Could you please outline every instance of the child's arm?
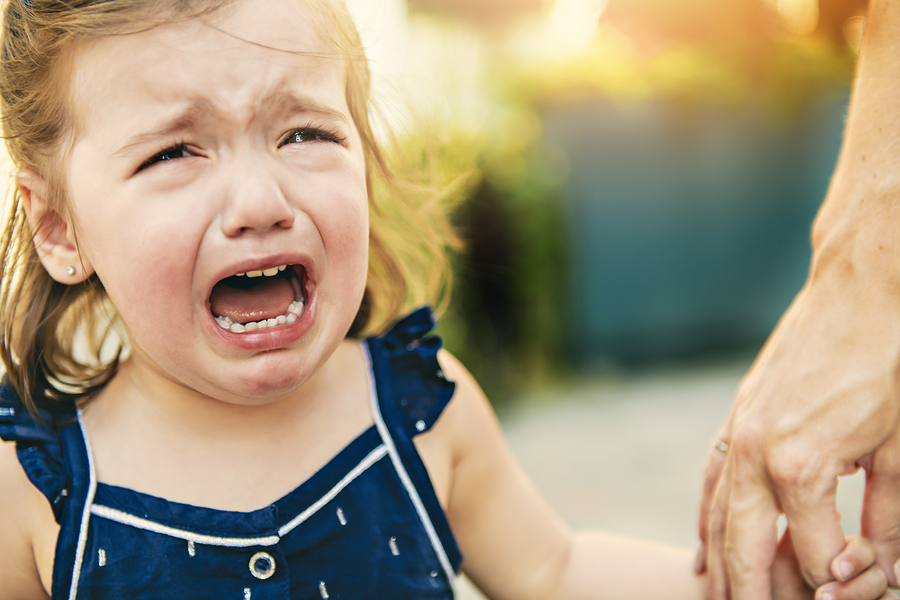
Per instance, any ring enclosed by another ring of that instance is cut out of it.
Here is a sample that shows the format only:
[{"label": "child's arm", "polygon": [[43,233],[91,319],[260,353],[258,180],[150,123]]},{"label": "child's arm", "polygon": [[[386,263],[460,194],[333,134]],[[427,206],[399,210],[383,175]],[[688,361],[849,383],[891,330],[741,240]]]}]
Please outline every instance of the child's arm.
[{"label": "child's arm", "polygon": [[[451,484],[446,510],[465,559],[463,569],[490,598],[523,600],[563,598],[573,600],[584,598],[627,599],[663,594],[670,599],[706,599],[705,577],[694,575],[692,551],[601,532],[572,533],[546,503],[512,457],[495,416],[480,389],[463,367],[448,354],[441,354],[441,365],[448,378],[457,384],[455,396],[439,421],[420,443],[446,445],[451,448]],[[884,582],[870,576],[881,571],[868,571],[836,591],[835,600],[877,600],[885,590]],[[804,587],[779,595],[779,600],[812,598],[812,591]],[[848,547],[858,566],[874,560],[856,545]],[[794,560],[779,572],[801,582]],[[603,477],[603,473],[585,473],[585,477]],[[780,561],[793,555],[784,554]]]},{"label": "child's arm", "polygon": [[[550,508],[512,456],[493,411],[478,386],[462,366],[448,354],[441,353],[441,365],[448,379],[456,382],[456,394],[439,421],[428,435],[439,437],[451,450],[453,465],[447,512],[464,557],[463,568],[469,576],[491,599],[500,599],[605,598],[610,599],[643,597],[648,594],[665,592],[668,598],[703,599],[703,578],[693,575],[691,552],[653,543],[605,533],[573,533]],[[584,473],[585,477],[603,477],[604,473]]]},{"label": "child's arm", "polygon": [[[30,482],[19,464],[14,443],[0,442],[0,599],[5,600],[36,600],[49,598],[39,576],[34,548],[35,533],[48,527],[55,528],[52,512],[48,502]],[[52,535],[46,538],[56,538]]]}]

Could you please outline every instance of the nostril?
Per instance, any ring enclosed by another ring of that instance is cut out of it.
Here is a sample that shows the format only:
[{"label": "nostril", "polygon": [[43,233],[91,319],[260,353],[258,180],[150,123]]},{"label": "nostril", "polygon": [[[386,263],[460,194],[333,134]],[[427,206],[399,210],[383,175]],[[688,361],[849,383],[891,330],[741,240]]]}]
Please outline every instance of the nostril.
[{"label": "nostril", "polygon": [[289,208],[288,214],[280,221],[276,225],[282,228],[287,229],[292,227],[295,219],[294,210]]},{"label": "nostril", "polygon": [[235,237],[252,233],[264,233],[274,229],[289,229],[293,226],[295,219],[295,211],[279,193],[279,198],[265,199],[257,198],[256,201],[244,201],[232,202],[226,209],[222,217],[222,230],[227,237]]}]

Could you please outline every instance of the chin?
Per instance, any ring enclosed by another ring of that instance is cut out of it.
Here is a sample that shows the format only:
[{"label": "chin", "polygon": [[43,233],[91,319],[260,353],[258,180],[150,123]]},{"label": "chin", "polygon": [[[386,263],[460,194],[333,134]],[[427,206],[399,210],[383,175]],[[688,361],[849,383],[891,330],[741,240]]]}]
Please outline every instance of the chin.
[{"label": "chin", "polygon": [[274,382],[269,379],[262,379],[258,380],[243,381],[240,385],[233,386],[218,395],[220,400],[230,404],[252,406],[268,404],[279,401],[290,395],[303,385],[303,380],[299,378]]},{"label": "chin", "polygon": [[245,373],[238,377],[231,378],[230,386],[221,381],[215,382],[218,388],[225,392],[221,400],[232,404],[249,405],[261,405],[278,401],[288,396],[300,388],[316,370],[301,367],[282,364],[274,367],[258,368],[249,373]]}]

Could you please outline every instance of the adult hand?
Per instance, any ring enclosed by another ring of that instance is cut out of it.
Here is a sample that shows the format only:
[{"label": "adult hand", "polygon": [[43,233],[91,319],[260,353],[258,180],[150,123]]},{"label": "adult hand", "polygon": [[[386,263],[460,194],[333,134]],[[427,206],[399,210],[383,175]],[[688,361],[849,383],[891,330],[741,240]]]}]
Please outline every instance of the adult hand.
[{"label": "adult hand", "polygon": [[822,269],[796,298],[740,386],[731,415],[718,437],[731,445],[726,454],[714,447],[708,460],[701,511],[701,561],[708,548],[712,597],[740,600],[770,598],[771,588],[770,572],[777,546],[776,519],[782,510],[786,513],[796,553],[806,580],[814,588],[831,580],[830,561],[844,548],[844,537],[834,503],[838,477],[864,467],[867,471],[863,532],[877,546],[878,562],[896,586],[892,566],[900,551],[900,399],[897,368],[900,349],[900,303],[897,291],[873,283],[864,271],[843,268]]},{"label": "adult hand", "polygon": [[787,516],[795,550],[805,578],[814,588],[832,579],[828,565],[845,544],[834,500],[838,477],[864,467],[867,473],[861,532],[875,544],[878,565],[886,572],[892,586],[899,585],[893,562],[900,556],[900,308],[900,128],[900,10],[899,0],[872,0],[842,151],[829,192],[813,231],[813,262],[807,283],[783,317],[739,387],[730,416],[718,436],[730,445],[726,453],[714,448],[708,461],[701,507],[699,569],[709,568],[713,599],[766,599],[771,597],[771,568],[777,548],[776,519],[782,510]]}]

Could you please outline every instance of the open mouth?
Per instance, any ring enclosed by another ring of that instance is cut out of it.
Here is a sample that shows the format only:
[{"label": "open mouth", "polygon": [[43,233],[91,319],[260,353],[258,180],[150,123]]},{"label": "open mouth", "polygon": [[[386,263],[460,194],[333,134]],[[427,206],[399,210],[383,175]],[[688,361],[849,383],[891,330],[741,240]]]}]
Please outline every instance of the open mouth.
[{"label": "open mouth", "polygon": [[269,269],[236,274],[217,282],[213,288],[209,300],[210,311],[219,327],[234,333],[242,333],[294,324],[303,316],[308,300],[306,291],[307,277],[305,268],[301,265],[281,265]]}]

